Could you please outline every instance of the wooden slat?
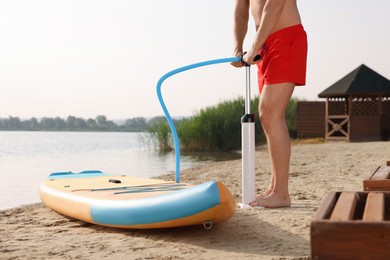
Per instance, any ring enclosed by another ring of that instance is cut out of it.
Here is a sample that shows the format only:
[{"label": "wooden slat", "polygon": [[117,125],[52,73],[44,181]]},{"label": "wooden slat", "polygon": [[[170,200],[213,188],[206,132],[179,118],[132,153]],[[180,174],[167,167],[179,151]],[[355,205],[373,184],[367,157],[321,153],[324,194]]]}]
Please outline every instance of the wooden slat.
[{"label": "wooden slat", "polygon": [[314,220],[321,220],[329,218],[336,202],[337,198],[337,193],[335,192],[330,192],[321,203],[321,206],[317,211],[314,217]]},{"label": "wooden slat", "polygon": [[385,200],[384,195],[383,193],[369,193],[367,199],[364,211],[363,217],[363,221],[383,221],[384,219],[384,205]]},{"label": "wooden slat", "polygon": [[330,218],[330,220],[337,221],[343,221],[352,220],[355,210],[358,198],[358,197],[357,193],[353,192],[342,192],[336,204],[332,214]]},{"label": "wooden slat", "polygon": [[384,180],[389,179],[390,173],[390,167],[388,166],[383,166],[379,168],[378,169],[371,178],[371,180]]}]

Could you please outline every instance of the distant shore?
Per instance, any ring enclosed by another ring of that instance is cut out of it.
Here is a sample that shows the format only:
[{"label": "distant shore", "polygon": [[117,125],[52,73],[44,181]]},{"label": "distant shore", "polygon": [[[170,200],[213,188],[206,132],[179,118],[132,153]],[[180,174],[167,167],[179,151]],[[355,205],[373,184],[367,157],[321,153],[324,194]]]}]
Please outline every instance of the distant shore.
[{"label": "distant shore", "polygon": [[[331,191],[361,191],[363,176],[366,172],[390,160],[390,142],[342,143],[293,144],[290,173],[290,191],[292,198],[292,207],[279,209],[237,209],[235,216],[227,222],[206,230],[201,227],[193,227],[163,230],[136,231],[115,229],[88,224],[61,216],[40,204],[29,205],[0,212],[0,259],[29,258],[127,259],[238,259],[242,258],[255,259],[310,259],[310,221],[325,195]],[[221,180],[230,190],[239,203],[241,199],[241,159],[207,164],[182,171],[181,182],[200,183],[211,180]],[[269,184],[270,168],[266,147],[261,145],[256,152],[256,182],[259,192]],[[171,174],[158,177],[170,181],[175,176]]]},{"label": "distant shore", "polygon": [[146,132],[149,126],[158,121],[159,121],[165,118],[161,116],[154,117],[149,119],[141,117],[119,120],[108,120],[106,116],[102,115],[99,115],[94,118],[85,119],[80,117],[71,116],[71,115],[66,118],[54,117],[55,118],[48,117],[24,119],[17,117],[10,116],[7,118],[0,118],[0,131],[75,131],[84,132],[88,131],[97,132]]}]

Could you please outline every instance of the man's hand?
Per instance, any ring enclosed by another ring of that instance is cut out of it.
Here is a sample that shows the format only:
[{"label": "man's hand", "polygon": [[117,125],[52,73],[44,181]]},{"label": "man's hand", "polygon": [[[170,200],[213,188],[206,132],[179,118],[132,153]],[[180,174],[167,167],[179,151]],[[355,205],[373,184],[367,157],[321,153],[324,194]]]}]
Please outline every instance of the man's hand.
[{"label": "man's hand", "polygon": [[243,61],[250,65],[253,65],[257,63],[255,62],[259,62],[257,61],[259,60],[255,61],[255,57],[259,54],[258,53],[252,50],[249,50],[243,57]]},{"label": "man's hand", "polygon": [[[243,67],[245,65],[240,61],[236,61],[238,62],[231,62],[231,65],[237,68]],[[236,57],[242,57],[243,53],[241,50],[241,52],[237,51],[238,52],[234,52],[233,56]]]}]

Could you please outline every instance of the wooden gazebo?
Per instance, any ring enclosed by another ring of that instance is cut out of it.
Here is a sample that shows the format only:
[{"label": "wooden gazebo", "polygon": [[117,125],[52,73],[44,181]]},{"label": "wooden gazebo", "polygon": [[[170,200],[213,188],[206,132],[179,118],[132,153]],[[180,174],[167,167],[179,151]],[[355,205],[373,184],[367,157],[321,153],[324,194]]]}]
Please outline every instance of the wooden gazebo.
[{"label": "wooden gazebo", "polygon": [[369,141],[388,140],[390,137],[390,81],[366,66],[361,65],[350,73],[322,92],[318,96],[321,98],[326,98],[325,119],[325,139],[330,140],[361,141]]}]

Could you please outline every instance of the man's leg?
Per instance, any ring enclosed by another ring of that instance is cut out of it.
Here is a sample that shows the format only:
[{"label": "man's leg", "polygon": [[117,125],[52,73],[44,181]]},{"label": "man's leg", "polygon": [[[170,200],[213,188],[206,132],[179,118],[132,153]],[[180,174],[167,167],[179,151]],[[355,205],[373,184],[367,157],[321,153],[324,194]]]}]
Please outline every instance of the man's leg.
[{"label": "man's leg", "polygon": [[260,98],[259,111],[261,121],[267,140],[271,163],[272,173],[270,185],[267,191],[257,196],[256,200],[249,205],[254,206],[260,206],[273,208],[278,207],[289,207],[291,204],[288,188],[288,183],[289,165],[291,149],[291,143],[285,118],[285,111],[287,107],[295,86],[295,83],[279,83],[281,84],[265,85]]}]

